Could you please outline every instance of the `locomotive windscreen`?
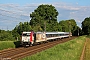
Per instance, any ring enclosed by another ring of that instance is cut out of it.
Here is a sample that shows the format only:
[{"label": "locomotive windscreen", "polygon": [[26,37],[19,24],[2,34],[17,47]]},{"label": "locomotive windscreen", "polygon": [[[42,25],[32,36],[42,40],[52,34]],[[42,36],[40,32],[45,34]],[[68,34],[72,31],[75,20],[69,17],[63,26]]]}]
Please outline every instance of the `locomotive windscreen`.
[{"label": "locomotive windscreen", "polygon": [[21,35],[23,36],[30,36],[30,33],[25,33],[23,34]]}]

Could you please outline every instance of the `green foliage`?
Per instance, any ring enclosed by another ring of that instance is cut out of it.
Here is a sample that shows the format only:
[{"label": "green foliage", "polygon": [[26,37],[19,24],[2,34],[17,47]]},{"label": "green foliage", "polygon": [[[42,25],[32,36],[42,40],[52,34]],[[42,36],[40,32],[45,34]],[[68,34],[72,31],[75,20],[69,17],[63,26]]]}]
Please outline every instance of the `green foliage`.
[{"label": "green foliage", "polygon": [[90,34],[90,17],[87,17],[87,19],[86,17],[82,23],[82,28],[83,34],[88,35]]},{"label": "green foliage", "polygon": [[57,31],[62,31],[61,26],[57,23],[59,22],[52,21],[49,23],[48,21],[46,24],[46,31],[52,31],[50,32]]},{"label": "green foliage", "polygon": [[[79,33],[75,34],[78,30],[77,28],[78,28],[76,23],[74,19],[72,19],[64,21],[64,20],[59,22],[58,24],[57,19],[57,17],[59,13],[58,12],[55,8],[54,6],[50,5],[39,5],[38,8],[35,9],[34,12],[33,11],[30,15],[31,19],[30,22],[24,22],[25,23],[20,22],[19,25],[16,26],[12,32],[13,32],[13,35],[16,39],[18,35],[19,37],[21,35],[23,31],[28,31],[32,30],[36,32],[39,31],[51,31],[49,32],[58,31],[69,32],[69,31],[73,33],[73,35],[77,35]],[[30,23],[30,26],[29,24]]]},{"label": "green foliage", "polygon": [[71,20],[63,20],[59,22],[60,27],[61,25],[61,30],[64,32],[72,32],[73,35],[78,35],[78,31],[79,29],[79,34],[81,34],[81,30],[77,25],[74,19],[69,19]]},{"label": "green foliage", "polygon": [[32,30],[31,27],[28,22],[23,22],[25,23],[20,22],[19,25],[17,25],[14,29],[14,31],[19,33],[21,35],[23,31],[28,31]]},{"label": "green foliage", "polygon": [[28,22],[23,22],[25,23],[20,22],[19,25],[16,26],[12,31],[13,35],[15,38],[16,40],[18,36],[19,39],[20,41],[20,35],[22,35],[22,32],[25,31],[31,31],[32,29]]},{"label": "green foliage", "polygon": [[0,41],[0,50],[11,48],[15,48],[15,45],[13,41]]},{"label": "green foliage", "polygon": [[16,40],[18,36],[19,40],[20,39],[20,35],[22,35],[22,32],[25,31],[32,31],[32,30],[36,32],[39,31],[51,31],[49,32],[58,31],[69,32],[69,31],[73,33],[73,35],[77,35],[78,34],[74,34],[78,31],[78,29],[77,25],[74,19],[67,20],[65,21],[60,21],[58,24],[57,19],[57,17],[59,13],[58,12],[54,6],[50,5],[42,5],[44,4],[40,5],[39,4],[38,8],[35,9],[34,12],[31,13],[30,16],[31,19],[30,22],[23,22],[25,23],[20,22],[12,31],[12,33]]},{"label": "green foliage", "polygon": [[37,20],[38,23],[38,20],[42,20],[40,19],[46,20],[50,20],[57,21],[58,12],[55,8],[54,6],[50,5],[42,5],[38,6],[38,8],[34,10],[34,13],[33,11],[31,15],[30,13],[31,20]]},{"label": "green foliage", "polygon": [[82,35],[82,31],[80,27],[77,26],[75,32],[74,30],[74,34],[72,35],[79,36],[77,35],[81,36]]},{"label": "green foliage", "polygon": [[82,36],[80,37],[79,37],[75,39],[62,44],[57,45],[51,48],[36,54],[29,57],[27,57],[20,60],[80,60],[80,56],[83,48],[86,37]]},{"label": "green foliage", "polygon": [[11,31],[7,31],[1,30],[0,35],[0,41],[14,41],[15,39],[13,36]]},{"label": "green foliage", "polygon": [[[46,25],[51,26],[52,28],[52,23],[50,22],[56,21],[57,22],[58,11],[56,10],[54,6],[50,5],[41,5],[39,6],[38,7],[38,8],[34,10],[35,11],[31,13],[30,16],[31,17],[30,24],[33,28],[36,27],[36,30],[43,31],[45,30],[45,28],[45,24],[44,24],[46,21]],[[47,29],[46,30],[51,30],[49,28]],[[48,25],[49,24],[51,25]]]},{"label": "green foliage", "polygon": [[15,48],[17,48],[21,46],[20,44],[22,43],[20,41],[16,41],[14,42]]},{"label": "green foliage", "polygon": [[67,21],[63,20],[59,22],[59,25],[62,26],[62,31],[65,32],[69,31],[69,23],[68,25]]},{"label": "green foliage", "polygon": [[90,38],[90,35],[86,35],[87,38]]}]

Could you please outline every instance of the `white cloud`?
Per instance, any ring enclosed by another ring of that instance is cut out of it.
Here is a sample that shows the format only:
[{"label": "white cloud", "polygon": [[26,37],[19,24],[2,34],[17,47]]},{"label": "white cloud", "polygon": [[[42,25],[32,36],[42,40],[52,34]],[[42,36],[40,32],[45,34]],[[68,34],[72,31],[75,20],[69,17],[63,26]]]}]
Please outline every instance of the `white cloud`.
[{"label": "white cloud", "polygon": [[76,2],[77,5],[80,3]]},{"label": "white cloud", "polygon": [[[58,10],[60,15],[58,18],[62,20],[69,18],[67,19],[75,19],[77,23],[77,26],[78,24],[81,28],[81,24],[83,20],[87,17],[90,17],[90,11],[89,13],[90,9],[90,6],[78,6],[78,3],[77,5],[69,4],[61,4],[57,3],[59,4],[55,4],[55,6]],[[63,16],[63,19],[62,18]]]},{"label": "white cloud", "polygon": [[[21,6],[18,4],[0,4],[0,24],[3,24],[1,25],[0,25],[0,29],[3,27],[7,27],[7,25],[12,27],[10,29],[11,31],[13,27],[14,28],[19,22],[23,22],[28,21],[30,20],[30,16],[29,18],[30,13],[34,11],[40,4],[47,4],[47,3],[31,3],[33,4],[28,4]],[[66,20],[69,19],[75,19],[78,25],[81,25],[81,23],[84,19],[85,18],[90,16],[90,11],[89,13],[90,9],[90,6],[78,6],[78,3],[76,3],[76,5],[71,4],[71,3],[58,2],[56,3],[49,3],[48,4],[52,4],[54,7],[55,5],[55,7],[58,11],[59,12],[58,21],[66,19]]]}]

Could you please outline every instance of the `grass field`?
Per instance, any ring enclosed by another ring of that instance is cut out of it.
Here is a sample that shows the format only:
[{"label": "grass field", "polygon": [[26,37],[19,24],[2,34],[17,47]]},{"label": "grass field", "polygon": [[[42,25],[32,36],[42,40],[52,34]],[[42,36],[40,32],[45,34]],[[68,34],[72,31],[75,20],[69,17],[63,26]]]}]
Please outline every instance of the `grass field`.
[{"label": "grass field", "polygon": [[69,41],[65,43],[59,44],[51,48],[36,54],[31,56],[29,56],[25,58],[21,59],[22,60],[80,60],[80,56],[83,48],[86,37],[84,36],[80,36],[82,37],[79,37],[73,40]]},{"label": "grass field", "polygon": [[87,40],[86,43],[85,53],[84,56],[84,60],[90,60],[90,38],[85,39]]},{"label": "grass field", "polygon": [[10,48],[16,48],[20,46],[20,41],[0,41],[0,50],[2,50]]},{"label": "grass field", "polygon": [[11,48],[15,48],[15,45],[13,41],[0,41],[0,50]]}]

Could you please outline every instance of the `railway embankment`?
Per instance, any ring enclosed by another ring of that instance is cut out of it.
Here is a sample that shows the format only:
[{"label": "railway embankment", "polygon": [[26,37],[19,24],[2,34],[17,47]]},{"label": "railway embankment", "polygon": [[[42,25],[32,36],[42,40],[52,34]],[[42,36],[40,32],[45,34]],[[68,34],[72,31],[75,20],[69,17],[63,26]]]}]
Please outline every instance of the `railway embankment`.
[{"label": "railway embankment", "polygon": [[81,60],[90,60],[90,37],[87,37],[86,39],[85,50],[84,48],[84,53],[82,58],[84,58]]},{"label": "railway embankment", "polygon": [[51,48],[36,54],[31,56],[29,56],[25,58],[21,59],[22,60],[80,60],[80,58],[83,48],[86,38],[85,36],[81,36],[81,37],[76,38],[70,41],[60,44],[57,45]]},{"label": "railway embankment", "polygon": [[20,41],[0,41],[0,50],[4,50],[13,48],[17,48],[20,47]]},{"label": "railway embankment", "polygon": [[[40,45],[32,46],[32,47],[28,47],[28,48],[21,47],[21,48],[14,48],[14,49],[2,50],[2,51],[0,51],[0,59],[9,59],[9,60],[13,60],[14,59],[14,60],[21,59],[22,60],[21,58],[27,57],[26,56],[29,56],[45,50],[46,51],[46,49],[48,50],[50,48],[54,46],[61,43],[64,43],[73,39],[75,39],[76,37],[71,37],[71,38],[64,38],[64,39],[60,39],[60,40],[52,41],[52,42],[49,42],[44,44],[40,44]],[[55,52],[55,50],[51,52],[51,54],[50,55],[52,55],[52,52]],[[39,60],[35,58],[34,60]],[[57,47],[57,48],[60,49]],[[66,50],[66,47],[65,50]],[[48,60],[46,59],[46,60]],[[56,48],[55,49],[56,49]],[[64,48],[63,48],[64,49]],[[57,51],[57,50],[56,50]],[[44,56],[45,57],[45,56]],[[27,59],[26,59],[27,60]],[[42,59],[41,59],[42,60]]]},{"label": "railway embankment", "polygon": [[[8,49],[0,51],[0,59],[6,59],[13,60],[11,59],[18,60],[16,59],[25,60],[80,60],[81,57],[81,60],[89,60],[90,59],[89,55],[90,57],[90,38],[88,38],[85,36],[82,36],[78,37],[77,38],[75,37],[64,39],[51,42],[50,42],[43,44],[27,48],[22,47],[20,48],[9,49],[7,50]],[[83,50],[83,54],[82,52]]]}]

